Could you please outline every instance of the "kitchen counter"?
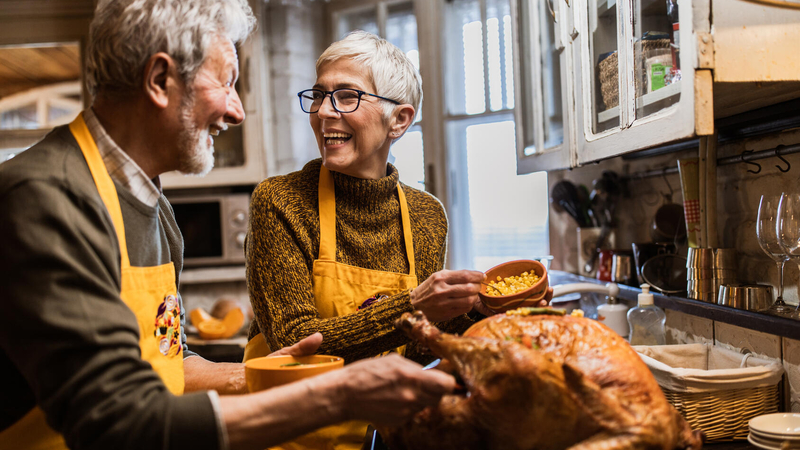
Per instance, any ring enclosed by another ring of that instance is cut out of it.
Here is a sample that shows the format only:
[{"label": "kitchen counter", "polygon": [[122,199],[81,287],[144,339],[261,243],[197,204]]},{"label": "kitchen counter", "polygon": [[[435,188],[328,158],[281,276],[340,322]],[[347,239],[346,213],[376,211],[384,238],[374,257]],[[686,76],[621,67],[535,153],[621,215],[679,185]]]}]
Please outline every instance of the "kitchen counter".
[{"label": "kitchen counter", "polygon": [[[743,310],[692,299],[655,293],[651,290],[654,295],[654,303],[663,309],[668,309],[725,323],[753,330],[798,340],[800,340],[800,321],[792,319]],[[580,282],[606,284],[602,281],[565,272],[553,270],[548,272],[552,285]],[[619,284],[620,290],[619,298],[632,306],[637,302],[637,295],[642,292],[640,288]]]}]

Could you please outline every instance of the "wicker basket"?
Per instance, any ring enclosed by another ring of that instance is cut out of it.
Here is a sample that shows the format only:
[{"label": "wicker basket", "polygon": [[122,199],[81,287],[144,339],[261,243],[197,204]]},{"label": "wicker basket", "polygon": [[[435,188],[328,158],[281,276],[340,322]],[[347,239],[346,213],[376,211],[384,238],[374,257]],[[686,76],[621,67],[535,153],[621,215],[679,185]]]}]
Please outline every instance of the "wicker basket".
[{"label": "wicker basket", "polygon": [[764,414],[778,412],[780,399],[778,385],[755,388],[713,392],[691,393],[679,392],[663,389],[667,399],[686,419],[693,428],[703,430],[705,434],[707,443],[737,440],[746,440],[748,433],[748,423],[751,418]]},{"label": "wicker basket", "polygon": [[784,372],[781,364],[731,351],[717,346],[702,344],[688,344],[684,345],[646,346],[635,347],[653,373],[668,400],[686,419],[693,429],[703,430],[707,443],[720,442],[746,439],[749,431],[748,422],[752,417],[779,411],[780,399],[779,383]]}]

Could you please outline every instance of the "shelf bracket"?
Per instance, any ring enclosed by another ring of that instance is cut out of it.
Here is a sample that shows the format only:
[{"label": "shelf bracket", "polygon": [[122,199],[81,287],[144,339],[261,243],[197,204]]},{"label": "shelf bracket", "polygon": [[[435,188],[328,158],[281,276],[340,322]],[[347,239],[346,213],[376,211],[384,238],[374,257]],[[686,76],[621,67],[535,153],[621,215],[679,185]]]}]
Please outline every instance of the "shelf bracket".
[{"label": "shelf bracket", "polygon": [[698,66],[699,69],[714,69],[714,42],[712,33],[699,32],[697,34],[698,52],[697,50]]},{"label": "shelf bracket", "polygon": [[712,71],[708,69],[699,69],[695,71],[694,95],[695,93],[695,132],[697,136],[708,136],[714,133],[713,85],[713,80]]}]

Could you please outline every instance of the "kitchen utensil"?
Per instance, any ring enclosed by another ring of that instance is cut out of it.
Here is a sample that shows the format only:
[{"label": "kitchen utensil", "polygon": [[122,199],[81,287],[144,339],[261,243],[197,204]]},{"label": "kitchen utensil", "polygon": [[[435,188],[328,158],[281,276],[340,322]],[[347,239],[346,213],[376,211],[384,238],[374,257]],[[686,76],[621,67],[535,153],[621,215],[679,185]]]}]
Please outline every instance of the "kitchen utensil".
[{"label": "kitchen utensil", "polygon": [[650,234],[654,242],[679,242],[686,238],[686,230],[683,206],[675,203],[666,203],[657,210],[651,225]]},{"label": "kitchen utensil", "polygon": [[636,275],[633,263],[633,258],[632,254],[623,253],[615,250],[612,261],[611,275],[612,281],[629,285],[635,285],[635,279]]},{"label": "kitchen utensil", "polygon": [[721,285],[719,291],[717,301],[718,305],[728,306],[744,310],[757,311],[766,308],[772,301],[772,287],[768,285],[758,284],[752,284],[750,285]]},{"label": "kitchen utensil", "polygon": [[251,359],[245,362],[245,370],[246,382],[249,392],[255,392],[278,386],[340,368],[344,366],[344,359],[336,356],[322,355],[312,355],[299,357],[285,355],[281,356],[270,356]]},{"label": "kitchen utensil", "polygon": [[679,294],[685,292],[687,287],[686,262],[686,258],[675,254],[664,254],[653,257],[644,263],[642,269],[642,276],[646,283],[653,287],[654,290],[664,294]]},{"label": "kitchen utensil", "polygon": [[641,275],[641,270],[645,262],[658,255],[665,254],[673,254],[677,252],[677,247],[671,243],[633,243],[632,247],[636,272],[638,279],[638,285],[646,282]]},{"label": "kitchen utensil", "polygon": [[549,285],[547,271],[541,262],[533,260],[515,260],[498,265],[486,271],[486,279],[493,280],[502,279],[513,276],[518,276],[525,272],[535,272],[539,277],[539,281],[527,289],[511,294],[500,296],[488,295],[487,290],[488,286],[482,285],[479,296],[483,304],[493,311],[498,312],[525,306],[535,306],[546,295]]},{"label": "kitchen utensil", "polygon": [[561,180],[553,185],[551,192],[551,203],[561,208],[569,214],[576,222],[580,226],[584,226],[588,225],[587,221],[584,215],[579,198],[578,191],[574,184],[567,180]]},{"label": "kitchen utensil", "polygon": [[613,255],[613,251],[609,249],[598,250],[598,265],[596,273],[596,279],[603,281],[612,281],[612,273]]}]

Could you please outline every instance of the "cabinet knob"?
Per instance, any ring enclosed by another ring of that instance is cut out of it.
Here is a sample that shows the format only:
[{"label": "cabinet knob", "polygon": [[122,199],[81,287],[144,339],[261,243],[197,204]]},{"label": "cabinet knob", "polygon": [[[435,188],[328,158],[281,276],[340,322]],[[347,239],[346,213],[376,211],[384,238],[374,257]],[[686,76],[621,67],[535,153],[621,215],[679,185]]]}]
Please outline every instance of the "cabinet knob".
[{"label": "cabinet knob", "polygon": [[238,225],[242,225],[246,223],[247,217],[246,213],[244,211],[238,210],[240,211],[235,211],[233,215],[233,222]]},{"label": "cabinet knob", "polygon": [[240,248],[244,248],[246,237],[246,233],[244,232],[237,232],[235,236],[235,241],[238,247]]}]

